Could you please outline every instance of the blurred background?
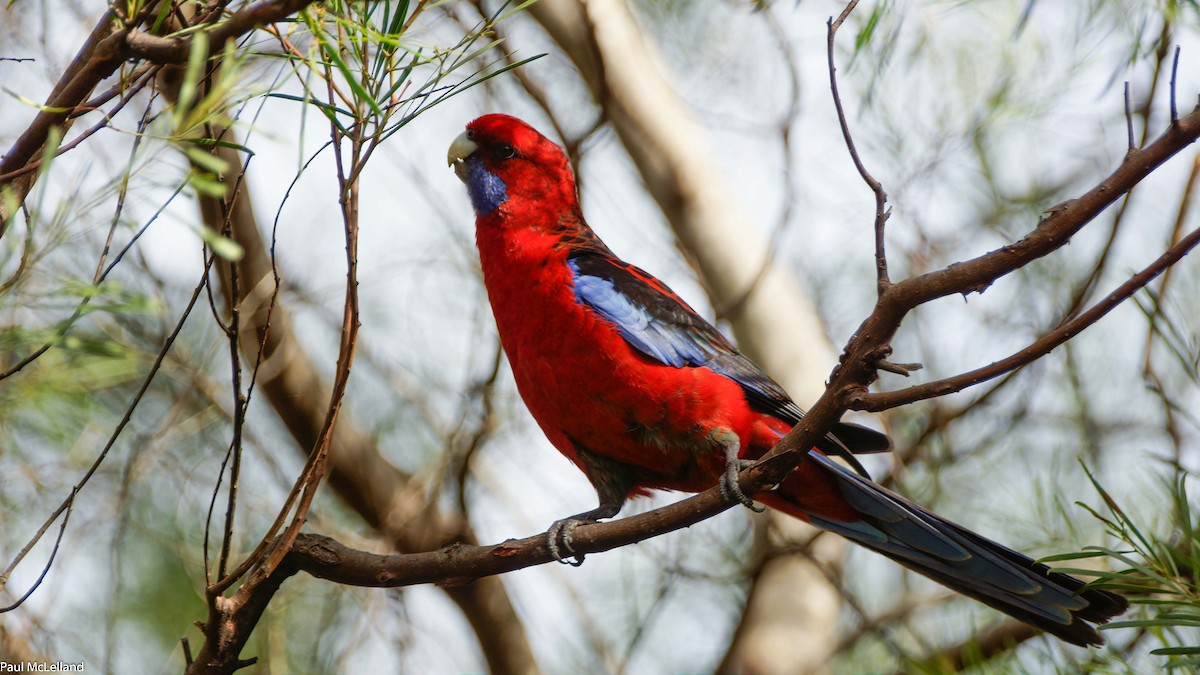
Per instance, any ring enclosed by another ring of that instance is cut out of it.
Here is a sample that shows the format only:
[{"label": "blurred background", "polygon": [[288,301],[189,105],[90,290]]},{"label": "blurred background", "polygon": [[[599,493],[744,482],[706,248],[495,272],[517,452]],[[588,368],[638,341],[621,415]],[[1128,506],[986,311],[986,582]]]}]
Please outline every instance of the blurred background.
[{"label": "blurred background", "polygon": [[[471,203],[444,159],[449,142],[477,115],[500,111],[523,118],[569,150],[589,223],[619,255],[661,277],[806,404],[819,396],[840,348],[874,306],[873,199],[847,154],[829,89],[825,23],[843,4],[811,1],[544,0],[526,5],[479,1],[321,4],[237,42],[191,112],[174,108],[180,80],[126,65],[101,87],[146,81],[77,121],[63,142],[84,138],[46,167],[0,241],[0,371],[52,346],[0,382],[0,561],[6,568],[93,464],[129,409],[133,415],[74,502],[49,574],[21,608],[0,616],[0,661],[85,661],[88,672],[157,673],[184,669],[180,637],[200,643],[206,569],[219,545],[231,443],[239,447],[241,497],[232,529],[235,560],[251,550],[278,512],[312,446],[335,377],[346,283],[345,232],[330,117],[380,132],[358,179],[360,334],[325,482],[305,527],[361,549],[387,553],[528,536],[596,503],[588,481],[549,445],[523,407],[499,350],[474,252]],[[611,673],[1152,672],[1189,661],[1152,650],[1198,644],[1194,618],[1172,622],[1144,606],[1127,618],[1147,623],[1107,631],[1105,649],[1065,647],[891,563],[797,524],[737,508],[694,527],[565,566],[543,565],[457,588],[353,589],[298,574],[282,587],[245,650],[261,673],[450,672]],[[1190,112],[1200,91],[1200,10],[1195,2],[864,1],[842,26],[835,49],[842,102],[862,159],[891,199],[887,242],[893,280],[941,268],[1019,239],[1052,207],[1095,186],[1123,160],[1130,128],[1139,146],[1168,125],[1173,57],[1179,111]],[[1157,282],[1061,348],[1021,371],[953,395],[855,419],[891,433],[896,452],[864,459],[878,480],[953,520],[1036,557],[1100,547],[1132,552],[1124,562],[1103,555],[1062,565],[1121,571],[1134,559],[1175,583],[1158,598],[1195,599],[1186,489],[1197,462],[1200,342],[1196,260],[1186,258]],[[883,392],[960,373],[1006,357],[1102,297],[1200,223],[1193,196],[1200,156],[1192,147],[1160,168],[1058,252],[971,296],[941,299],[910,314],[893,343],[895,361],[925,364],[909,380],[885,373],[875,388]],[[16,0],[0,22],[0,147],[15,143],[102,15],[94,3]],[[227,128],[225,178],[236,175],[242,213],[229,241],[203,208],[221,186],[196,167],[197,128]],[[39,579],[55,545],[61,518],[11,573],[0,604],[14,603]],[[363,65],[384,82],[385,123],[352,85]],[[242,296],[242,356],[228,334],[230,294]],[[632,514],[681,498],[662,493],[626,506]],[[355,36],[370,38],[369,61],[351,59]],[[1129,519],[1115,521],[1089,471]],[[196,292],[197,302],[169,350],[163,348]],[[253,371],[266,320],[273,346]],[[235,397],[256,375],[243,416]],[[163,362],[143,395],[138,392],[160,354]],[[205,288],[205,250],[218,252]],[[351,55],[335,69],[327,49]]]}]

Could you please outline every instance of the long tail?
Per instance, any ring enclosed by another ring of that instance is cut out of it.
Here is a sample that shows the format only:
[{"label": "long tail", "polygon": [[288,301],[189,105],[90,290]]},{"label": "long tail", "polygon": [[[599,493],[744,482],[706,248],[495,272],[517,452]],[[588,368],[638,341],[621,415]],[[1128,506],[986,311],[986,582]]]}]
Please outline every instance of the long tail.
[{"label": "long tail", "polygon": [[1128,602],[1120,596],[1103,590],[1084,588],[1085,581],[1050,571],[1046,565],[961,527],[857,475],[816,451],[810,451],[808,459],[775,490],[755,497],[763,503],[856,542],[942,584],[1071,643],[1082,646],[1104,644],[1090,623],[1103,623],[1127,610]]}]

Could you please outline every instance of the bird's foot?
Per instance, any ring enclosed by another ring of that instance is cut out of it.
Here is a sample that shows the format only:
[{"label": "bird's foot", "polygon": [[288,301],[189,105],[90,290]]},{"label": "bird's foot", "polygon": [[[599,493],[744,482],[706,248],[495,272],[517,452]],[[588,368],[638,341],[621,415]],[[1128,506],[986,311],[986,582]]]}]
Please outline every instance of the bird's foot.
[{"label": "bird's foot", "polygon": [[733,503],[739,503],[757,513],[763,512],[766,508],[755,504],[753,500],[744,493],[738,483],[738,475],[739,471],[752,465],[754,461],[737,458],[733,458],[726,463],[726,470],[719,480],[719,488],[723,498],[727,501]]},{"label": "bird's foot", "polygon": [[[568,517],[554,522],[547,531],[547,548],[554,559],[561,563],[577,567],[583,564],[584,554],[576,554],[571,545],[571,533],[578,525],[597,522],[593,520],[584,520],[577,517]],[[574,560],[567,559],[573,556]]]},{"label": "bird's foot", "polygon": [[[611,518],[619,514],[627,489],[623,488],[621,492],[613,494],[601,493],[601,503],[597,508],[555,521],[547,532],[547,548],[553,558],[559,562],[576,566],[582,565],[584,558],[584,553],[576,553],[572,546],[572,531],[580,525],[593,524],[603,519]],[[573,555],[574,561],[568,560]]]}]

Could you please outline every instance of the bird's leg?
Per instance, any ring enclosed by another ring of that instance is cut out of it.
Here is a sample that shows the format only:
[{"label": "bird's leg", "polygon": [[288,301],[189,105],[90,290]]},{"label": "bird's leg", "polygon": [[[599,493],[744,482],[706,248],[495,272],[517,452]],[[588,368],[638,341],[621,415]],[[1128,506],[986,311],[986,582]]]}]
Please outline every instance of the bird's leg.
[{"label": "bird's leg", "polygon": [[731,430],[722,428],[713,432],[711,438],[721,446],[725,456],[726,468],[719,481],[719,487],[722,495],[727,501],[739,503],[755,512],[763,512],[765,508],[757,505],[743,492],[738,483],[738,475],[740,470],[754,463],[750,460],[740,459],[740,439]]},{"label": "bird's leg", "polygon": [[[571,546],[571,531],[579,525],[591,523],[618,515],[633,485],[629,467],[621,463],[591,451],[575,443],[575,449],[585,473],[597,492],[600,505],[595,509],[555,521],[547,532],[547,546],[552,556],[560,562],[577,566],[583,563],[583,554],[576,554]],[[574,555],[574,561],[566,560],[570,555]]]},{"label": "bird's leg", "polygon": [[[624,500],[623,497],[620,502],[607,504],[602,503],[595,509],[555,521],[547,531],[547,546],[554,559],[562,563],[578,566],[583,563],[584,555],[575,553],[571,545],[571,533],[578,525],[598,522],[602,519],[614,517],[619,512]],[[574,554],[574,561],[566,559]]]}]

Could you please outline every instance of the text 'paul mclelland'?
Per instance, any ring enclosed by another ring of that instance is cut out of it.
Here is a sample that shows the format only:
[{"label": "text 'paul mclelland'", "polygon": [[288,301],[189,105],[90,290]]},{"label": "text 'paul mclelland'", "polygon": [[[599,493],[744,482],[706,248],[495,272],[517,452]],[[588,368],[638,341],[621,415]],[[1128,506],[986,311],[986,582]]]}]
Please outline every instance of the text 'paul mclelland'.
[{"label": "text 'paul mclelland'", "polygon": [[84,661],[74,663],[59,661],[46,662],[36,661],[11,662],[0,661],[0,673],[44,673],[48,674],[63,673],[84,673]]}]

